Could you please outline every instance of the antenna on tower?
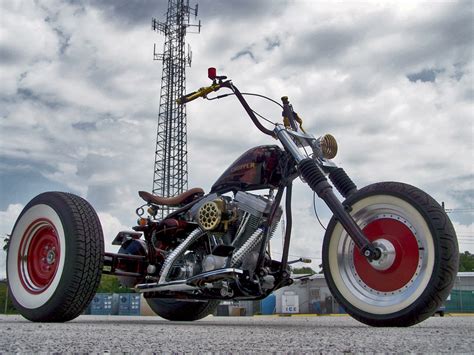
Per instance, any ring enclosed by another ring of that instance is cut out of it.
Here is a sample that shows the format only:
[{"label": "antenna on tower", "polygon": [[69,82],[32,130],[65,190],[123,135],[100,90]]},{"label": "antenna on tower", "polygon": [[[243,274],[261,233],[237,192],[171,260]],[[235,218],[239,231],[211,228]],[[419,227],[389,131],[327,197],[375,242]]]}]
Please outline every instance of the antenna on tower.
[{"label": "antenna on tower", "polygon": [[[186,77],[185,72],[186,66],[191,66],[192,54],[189,44],[186,54],[185,37],[187,33],[200,33],[201,23],[195,24],[190,24],[190,16],[194,15],[195,20],[198,14],[198,4],[193,9],[189,5],[189,0],[169,0],[165,23],[152,18],[152,30],[165,35],[164,50],[158,54],[155,43],[153,51],[153,59],[163,61],[162,74],[155,156],[153,184],[153,194],[165,197],[171,197],[179,195],[188,189],[187,152],[187,128],[186,109],[185,105],[178,105],[175,100],[184,95],[186,87]],[[164,206],[159,212],[161,219],[171,212],[171,208]],[[192,28],[193,32],[187,31]]]}]

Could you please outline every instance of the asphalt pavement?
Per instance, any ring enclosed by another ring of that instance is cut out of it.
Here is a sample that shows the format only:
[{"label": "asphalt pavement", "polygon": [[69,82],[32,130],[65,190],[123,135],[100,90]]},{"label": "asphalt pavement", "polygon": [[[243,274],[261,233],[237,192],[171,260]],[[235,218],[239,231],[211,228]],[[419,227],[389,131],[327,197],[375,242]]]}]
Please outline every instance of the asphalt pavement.
[{"label": "asphalt pavement", "polygon": [[19,316],[8,316],[0,315],[0,352],[28,353],[51,352],[97,353],[138,352],[194,353],[203,352],[248,353],[321,353],[334,352],[357,353],[361,352],[376,353],[441,353],[474,353],[474,316],[455,316],[433,317],[418,325],[408,328],[373,328],[362,324],[346,316],[295,316],[289,317],[267,316],[243,317],[215,317],[211,316],[197,322],[172,322],[156,317],[96,316],[80,316],[76,320],[66,323],[32,323]]}]

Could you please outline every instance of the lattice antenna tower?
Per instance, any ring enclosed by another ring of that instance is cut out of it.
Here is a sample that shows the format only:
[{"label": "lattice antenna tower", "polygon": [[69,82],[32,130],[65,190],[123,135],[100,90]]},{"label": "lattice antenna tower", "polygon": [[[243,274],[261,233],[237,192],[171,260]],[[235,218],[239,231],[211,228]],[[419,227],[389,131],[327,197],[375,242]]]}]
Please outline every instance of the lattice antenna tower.
[{"label": "lattice antenna tower", "polygon": [[[156,43],[154,47],[154,60],[160,60],[163,64],[156,144],[152,194],[167,197],[176,196],[188,189],[187,150],[187,122],[185,106],[176,104],[176,99],[184,95],[186,86],[186,67],[191,66],[192,54],[189,45],[186,51],[185,38],[187,33],[200,33],[201,23],[191,25],[190,18],[192,14],[196,20],[198,12],[198,4],[193,9],[189,5],[189,0],[169,0],[165,23],[152,18],[152,30],[165,35],[164,49],[162,53],[156,53]],[[172,208],[163,206],[158,215],[162,218],[172,211]],[[190,31],[191,27],[195,31]]]}]

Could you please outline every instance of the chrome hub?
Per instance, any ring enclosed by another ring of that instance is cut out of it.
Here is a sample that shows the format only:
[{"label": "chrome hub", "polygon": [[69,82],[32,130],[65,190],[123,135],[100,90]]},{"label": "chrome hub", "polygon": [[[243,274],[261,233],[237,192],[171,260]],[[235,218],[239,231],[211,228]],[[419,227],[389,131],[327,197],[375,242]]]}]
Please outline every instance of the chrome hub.
[{"label": "chrome hub", "polygon": [[370,261],[369,262],[373,268],[383,271],[389,269],[393,264],[395,260],[396,254],[395,248],[391,242],[385,239],[379,239],[373,242],[373,246],[378,249],[381,253],[380,257],[376,260]]},{"label": "chrome hub", "polygon": [[46,261],[48,265],[52,265],[55,261],[56,257],[56,254],[54,250],[53,251],[54,247],[53,249],[49,250],[46,257]]}]

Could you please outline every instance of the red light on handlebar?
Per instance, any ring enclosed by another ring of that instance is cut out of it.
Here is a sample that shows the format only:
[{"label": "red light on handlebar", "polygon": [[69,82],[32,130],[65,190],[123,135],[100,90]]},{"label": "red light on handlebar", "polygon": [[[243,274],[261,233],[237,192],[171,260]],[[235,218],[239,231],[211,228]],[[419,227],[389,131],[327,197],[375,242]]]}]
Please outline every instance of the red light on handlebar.
[{"label": "red light on handlebar", "polygon": [[216,79],[217,75],[217,73],[216,68],[212,67],[210,68],[208,68],[208,75],[209,79],[213,80]]}]

